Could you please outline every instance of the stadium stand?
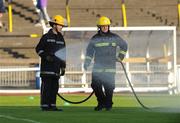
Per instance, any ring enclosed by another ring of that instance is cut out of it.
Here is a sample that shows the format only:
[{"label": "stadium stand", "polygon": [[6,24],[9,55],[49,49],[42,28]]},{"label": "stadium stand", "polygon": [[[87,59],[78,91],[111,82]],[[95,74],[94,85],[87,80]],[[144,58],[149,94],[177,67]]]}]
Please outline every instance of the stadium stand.
[{"label": "stadium stand", "polygon": [[[38,39],[34,39],[27,37],[23,37],[23,35],[29,35],[33,33],[38,34],[42,34],[42,29],[39,27],[34,27],[34,23],[37,21],[38,17],[34,6],[32,1],[30,0],[26,0],[26,2],[23,1],[25,0],[17,0],[19,1],[13,0],[15,1],[12,1],[13,22],[13,32],[8,32],[8,10],[6,13],[3,19],[5,23],[5,27],[4,28],[0,30],[1,37],[0,42],[1,43],[0,48],[1,54],[0,54],[3,59],[1,61],[1,65],[26,65],[24,64],[28,65],[37,63],[38,62],[38,58],[33,49],[37,43]],[[6,9],[8,5],[8,0],[6,0]],[[27,55],[29,54],[31,54],[31,56]],[[30,51],[34,51],[32,52],[30,53]],[[12,63],[9,62],[12,61]]]},{"label": "stadium stand", "polygon": [[[0,35],[7,35],[7,37],[0,38],[0,52],[1,58],[11,59],[15,59],[19,58],[31,61],[30,59],[38,59],[38,57],[33,50],[39,40],[38,38],[20,37],[8,37],[8,35],[22,35],[26,35],[34,33],[41,35],[42,31],[41,27],[36,27],[33,25],[37,22],[38,16],[35,7],[32,0],[12,0],[13,14],[13,32],[11,33],[8,32],[8,12],[4,16],[5,28],[0,30]],[[128,26],[178,26],[177,0],[142,0],[144,1],[136,0],[125,0],[125,6],[126,4]],[[85,27],[83,26],[90,27],[96,25],[96,21],[99,16],[104,15],[110,17],[112,22],[112,26],[122,26],[121,0],[111,0],[113,1],[101,0],[70,0],[69,5],[70,9],[71,25],[73,27]],[[66,0],[50,0],[48,3],[48,12],[51,17],[56,14],[60,14],[66,16],[65,6],[66,4]],[[4,0],[6,1],[6,8],[8,0]],[[180,45],[178,40],[178,47]],[[178,51],[178,57],[180,54]],[[179,58],[178,60],[179,64],[180,62]],[[34,60],[37,62],[39,60]],[[5,59],[5,63],[7,63]]]},{"label": "stadium stand", "polygon": [[[12,0],[13,22],[13,32],[8,32],[8,12],[5,13],[3,19],[5,26],[3,29],[0,29],[0,66],[33,66],[38,65],[39,61],[38,57],[35,52],[34,49],[40,38],[31,38],[26,35],[35,34],[42,35],[42,27],[36,27],[35,24],[38,19],[38,15],[36,11],[36,8],[33,3],[33,0]],[[177,0],[125,0],[126,9],[128,26],[179,26],[178,23]],[[71,27],[92,27],[96,26],[96,22],[98,17],[102,15],[107,16],[111,19],[112,26],[122,26],[123,21],[121,7],[121,0],[70,0],[69,2],[71,23]],[[60,14],[66,17],[66,0],[49,0],[47,9],[50,17],[57,14]],[[29,82],[32,88],[34,88],[35,75],[36,73],[30,74],[29,79],[21,77],[25,74],[21,73],[19,78],[23,80],[17,80],[16,74],[12,76],[14,76],[13,81],[19,81],[21,84],[13,86],[20,86],[26,87],[29,86]],[[177,62],[180,63],[180,45],[179,36],[180,34],[178,30],[177,37]],[[11,74],[4,74],[1,80],[5,86],[11,86],[13,85],[6,85],[6,78],[10,78]],[[78,76],[74,77],[67,74],[68,78],[74,79],[77,83],[81,78],[81,72]],[[5,0],[6,9],[8,6],[8,0]],[[28,80],[23,86],[21,81],[25,82],[23,81]],[[72,43],[70,38],[69,40],[67,43]],[[73,59],[68,61],[73,61]]]}]

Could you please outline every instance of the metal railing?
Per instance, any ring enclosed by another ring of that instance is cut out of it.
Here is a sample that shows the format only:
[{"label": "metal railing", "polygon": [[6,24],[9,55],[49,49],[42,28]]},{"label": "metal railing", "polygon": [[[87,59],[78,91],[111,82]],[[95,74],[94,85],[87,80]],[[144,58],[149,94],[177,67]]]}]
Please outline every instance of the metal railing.
[{"label": "metal railing", "polygon": [[6,67],[8,66],[4,67],[0,67],[0,87],[16,88],[20,87],[25,88],[33,88],[35,87],[34,83],[35,85],[36,72],[37,70],[38,72],[39,68],[30,68],[25,66],[21,67],[23,66]]}]

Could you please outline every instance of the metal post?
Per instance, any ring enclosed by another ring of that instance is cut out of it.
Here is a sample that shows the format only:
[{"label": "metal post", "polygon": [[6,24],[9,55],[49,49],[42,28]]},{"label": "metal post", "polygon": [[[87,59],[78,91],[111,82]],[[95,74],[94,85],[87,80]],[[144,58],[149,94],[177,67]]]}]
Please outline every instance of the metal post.
[{"label": "metal post", "polygon": [[125,4],[124,0],[122,0],[122,6],[121,4],[122,8],[123,21],[123,26],[126,27],[127,27],[127,22],[126,11]]},{"label": "metal post", "polygon": [[11,6],[12,0],[9,0],[8,3],[8,10],[9,24],[9,32],[12,32],[13,30],[13,26],[12,21],[13,23],[12,16],[12,4]]},{"label": "metal post", "polygon": [[177,4],[178,12],[178,26],[180,26],[180,0],[178,0],[178,6]]},{"label": "metal post", "polygon": [[70,27],[70,14],[69,3],[68,5],[69,1],[70,0],[66,0],[66,14],[68,27]]}]

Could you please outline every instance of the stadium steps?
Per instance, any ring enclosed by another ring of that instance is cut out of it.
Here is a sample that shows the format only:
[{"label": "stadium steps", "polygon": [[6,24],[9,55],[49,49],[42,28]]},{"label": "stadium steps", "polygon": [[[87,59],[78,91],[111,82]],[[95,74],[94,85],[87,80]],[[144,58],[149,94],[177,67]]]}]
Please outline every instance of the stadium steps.
[{"label": "stadium steps", "polygon": [[36,54],[35,49],[29,48],[26,48],[22,49],[12,49],[13,52],[17,52],[21,54],[25,54],[25,57],[30,58],[35,58],[33,59],[37,58],[38,60],[38,55]]},{"label": "stadium steps", "polygon": [[12,58],[12,56],[6,52],[5,53],[3,49],[0,49],[0,59],[7,58]]},{"label": "stadium steps", "polygon": [[[82,0],[77,0],[79,1],[70,1],[70,6],[69,4],[71,11],[72,11],[71,16],[73,20],[72,22],[72,26],[74,25],[85,26],[83,25],[92,26],[96,26],[97,19],[102,15],[107,16],[111,19],[112,23],[112,26],[120,26],[121,20],[121,12],[120,3],[117,4],[118,1],[115,2],[103,0],[99,1],[98,0],[88,1],[87,0],[83,2]],[[80,18],[80,21],[78,21],[78,18]],[[84,3],[83,5],[81,4]],[[117,16],[114,16],[115,15]]]},{"label": "stadium steps", "polygon": [[[154,26],[173,25],[177,26],[177,1],[175,0],[170,1],[168,0],[153,0],[155,1],[147,0],[140,1],[136,0],[126,0],[125,3],[127,12],[127,16],[128,26]],[[122,18],[121,5],[121,1],[113,0],[115,1],[99,0],[90,0],[92,1],[84,0],[78,0],[74,1],[70,1],[69,3],[71,18],[71,26],[94,26],[99,16],[104,15],[110,17],[112,21],[112,25],[115,26],[122,26]],[[65,1],[61,0],[53,0],[51,3],[50,1],[48,7],[48,11],[52,17],[53,13],[55,13],[55,10],[59,12],[56,12],[65,16]],[[56,3],[56,5],[54,4],[52,3]],[[61,5],[58,3],[62,3]],[[168,10],[170,9],[171,11]]]},{"label": "stadium steps", "polygon": [[[24,38],[24,41],[23,39],[19,40],[18,38],[15,40],[10,40],[12,39],[6,40],[8,39],[1,41],[2,46],[1,44],[2,53],[1,51],[0,54],[0,55],[4,57],[4,55],[2,52],[5,52],[7,56],[7,53],[9,53],[9,57],[6,57],[5,57],[6,59],[2,61],[1,59],[1,64],[3,61],[5,65],[6,64],[9,65],[9,61],[13,61],[12,64],[28,64],[28,63],[32,64],[33,60],[30,60],[33,59],[38,59],[38,57],[36,53],[35,54],[35,49],[34,49],[37,44],[39,40],[40,39],[35,38],[33,42],[32,39],[28,38]],[[25,63],[22,63],[23,60],[22,59],[27,59],[27,61],[25,60]],[[37,64],[38,62],[38,60],[34,60],[35,61],[34,64]],[[29,60],[31,61],[28,61]]]},{"label": "stadium steps", "polygon": [[[23,0],[15,0],[12,2],[13,18],[13,32],[8,32],[7,25],[8,27],[8,13],[6,12],[3,17],[3,21],[5,22],[5,28],[1,29],[0,30],[0,35],[2,36],[0,40],[0,50],[1,48],[0,56],[3,57],[0,64],[3,65],[19,65],[28,64],[26,65],[37,64],[38,62],[38,58],[36,54],[35,53],[34,48],[37,44],[39,40],[39,38],[33,38],[27,37],[27,35],[34,34],[42,34],[42,30],[41,27],[35,27],[34,25],[36,22],[38,18],[38,16],[35,10],[35,8],[32,2],[32,1],[27,0],[26,2]],[[27,50],[30,52],[18,52],[20,51],[15,49]],[[25,37],[17,37],[20,35],[22,36],[25,35]],[[6,1],[6,8],[7,6],[7,0]],[[14,34],[14,38],[13,36]]]},{"label": "stadium steps", "polygon": [[12,3],[13,19],[13,23],[14,29],[13,27],[13,32],[19,32],[20,34],[25,33],[38,33],[41,28],[34,27],[34,24],[37,22],[38,16],[36,12],[35,8],[32,1],[28,1],[24,2],[24,0],[19,0],[17,1],[13,1]]},{"label": "stadium steps", "polygon": [[23,54],[20,53],[16,51],[11,50],[13,49],[8,48],[4,48],[3,51],[6,52],[11,55],[15,58],[20,58],[27,59],[29,57],[27,57]]},{"label": "stadium steps", "polygon": [[[177,24],[177,5],[177,0],[170,0],[172,1],[166,0],[145,0],[141,1],[135,0],[126,0],[127,14],[127,16],[129,16],[129,19],[127,20],[131,21],[130,17],[131,18],[132,18],[131,15],[128,15],[128,13],[134,15],[132,14],[136,15],[135,12],[137,12],[136,10],[140,11],[142,13],[141,16],[145,18],[142,18],[134,17],[134,18],[138,19],[140,24],[137,25],[145,26],[144,25],[146,26],[146,21],[142,21],[145,20],[147,20],[146,16],[150,16],[151,18],[152,19],[148,18],[149,19],[152,21],[151,24],[147,24],[150,26],[164,26],[162,25],[169,26],[173,25],[176,26]],[[136,25],[136,23],[133,23],[133,21],[128,23],[131,25]]]},{"label": "stadium steps", "polygon": [[54,15],[63,15],[61,16],[66,17],[66,11],[65,7],[66,3],[66,0],[49,0],[48,2],[47,11],[51,19]]}]

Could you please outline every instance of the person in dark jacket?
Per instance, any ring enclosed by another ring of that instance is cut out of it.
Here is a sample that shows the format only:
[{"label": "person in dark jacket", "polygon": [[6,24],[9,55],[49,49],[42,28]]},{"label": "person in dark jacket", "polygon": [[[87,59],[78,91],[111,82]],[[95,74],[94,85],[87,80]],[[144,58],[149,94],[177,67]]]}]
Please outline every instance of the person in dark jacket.
[{"label": "person in dark jacket", "polygon": [[37,54],[41,57],[41,61],[40,76],[42,80],[41,89],[41,109],[44,111],[62,111],[62,109],[58,109],[56,106],[56,94],[58,93],[59,83],[59,78],[65,74],[66,62],[66,45],[63,37],[61,33],[62,28],[65,26],[65,19],[60,15],[55,15],[52,21],[49,21],[49,25],[50,24],[52,28],[45,34],[42,36],[36,48],[36,50]]},{"label": "person in dark jacket", "polygon": [[[111,24],[110,19],[104,16],[100,17],[97,23],[98,29],[98,33],[93,36],[90,41],[88,45],[86,50],[86,54],[84,66],[84,69],[87,70],[87,68],[90,64],[93,59],[94,61],[92,76],[92,81],[91,86],[94,91],[97,98],[98,105],[93,109],[96,111],[101,111],[104,107],[107,111],[111,110],[113,103],[112,99],[113,95],[113,91],[115,88],[115,81],[116,63],[117,61],[121,61],[124,59],[127,49],[127,43],[121,38],[116,34],[112,33],[109,29]],[[104,92],[103,90],[104,87]]]}]

